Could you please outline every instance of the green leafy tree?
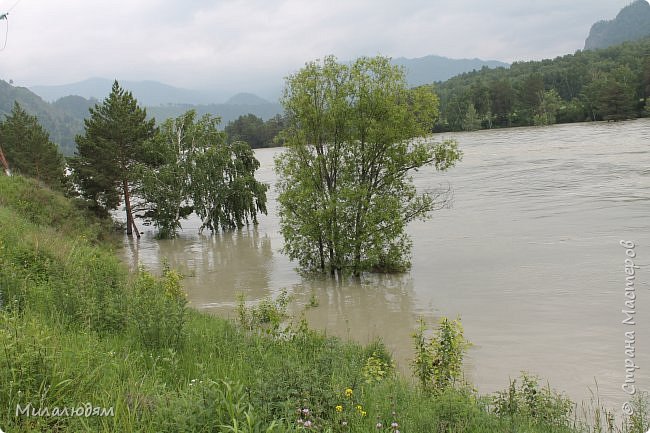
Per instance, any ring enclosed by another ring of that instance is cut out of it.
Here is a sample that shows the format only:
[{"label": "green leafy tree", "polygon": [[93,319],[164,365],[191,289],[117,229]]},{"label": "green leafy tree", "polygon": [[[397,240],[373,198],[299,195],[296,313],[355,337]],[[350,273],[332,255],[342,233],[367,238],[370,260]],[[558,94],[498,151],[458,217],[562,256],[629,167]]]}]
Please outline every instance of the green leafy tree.
[{"label": "green leafy tree", "polygon": [[284,251],[306,270],[325,272],[345,271],[357,275],[364,271],[402,271],[408,267],[411,243],[405,232],[407,224],[414,219],[426,218],[429,212],[445,203],[443,193],[417,192],[410,176],[413,170],[432,165],[441,171],[451,167],[462,155],[454,141],[439,143],[419,138],[430,132],[438,114],[438,99],[429,87],[408,90],[402,69],[391,65],[387,57],[361,58],[350,65],[338,63],[332,55],[321,61],[310,62],[301,70],[288,78],[282,100],[287,116],[288,126],[283,135],[287,149],[276,160],[278,182],[281,228],[285,241]]},{"label": "green leafy tree", "polygon": [[76,137],[78,150],[71,162],[75,178],[83,197],[92,201],[96,211],[106,214],[110,210],[117,209],[123,199],[126,210],[127,234],[132,235],[133,229],[140,236],[134,221],[131,200],[132,190],[138,187],[137,171],[140,164],[151,163],[151,154],[146,151],[145,143],[154,135],[154,119],[146,120],[146,110],[140,107],[130,92],[124,91],[115,80],[110,94],[103,102],[90,109],[90,117],[84,121],[85,133]]},{"label": "green leafy tree", "polygon": [[415,357],[412,363],[413,371],[425,391],[439,393],[459,383],[462,376],[462,365],[464,356],[471,343],[465,339],[464,332],[460,318],[453,320],[443,317],[439,320],[439,326],[432,338],[426,339],[426,326],[424,320],[420,317],[418,329],[412,336],[415,350]]},{"label": "green leafy tree", "polygon": [[626,66],[620,66],[609,73],[601,72],[595,75],[593,80],[585,88],[585,99],[587,100],[593,114],[594,119],[599,118],[603,120],[622,120],[632,118],[636,116],[636,106],[637,100],[633,72]]},{"label": "green leafy tree", "polygon": [[540,105],[542,96],[544,95],[544,83],[542,75],[538,73],[534,73],[527,76],[523,79],[517,92],[518,108],[521,114],[523,123],[528,124],[533,124],[535,115],[537,110]]},{"label": "green leafy tree", "polygon": [[155,166],[141,165],[142,195],[148,206],[144,216],[156,225],[161,237],[173,237],[180,226],[180,220],[194,211],[202,220],[201,230],[207,228],[211,230],[240,228],[245,224],[257,224],[257,212],[266,213],[266,196],[267,186],[257,181],[253,175],[260,165],[248,144],[240,141],[227,142],[225,134],[218,130],[219,118],[206,115],[197,120],[195,111],[191,110],[176,119],[169,119],[161,125],[155,138],[150,144],[153,152],[162,163]]},{"label": "green leafy tree", "polygon": [[275,145],[274,141],[280,132],[284,127],[284,120],[281,115],[277,115],[265,121],[253,114],[249,114],[241,116],[235,120],[228,123],[224,130],[227,135],[228,142],[242,141],[246,142],[253,148],[258,148],[271,147]]},{"label": "green leafy tree", "polygon": [[562,101],[558,93],[554,88],[545,92],[540,92],[539,96],[540,104],[536,107],[533,121],[535,125],[550,125],[556,123],[556,116],[560,108]]},{"label": "green leafy tree", "polygon": [[515,101],[515,92],[510,81],[506,77],[492,82],[490,86],[491,107],[497,123],[502,126],[511,126],[512,114]]},{"label": "green leafy tree", "polygon": [[480,129],[481,121],[477,112],[473,104],[470,104],[465,115],[463,123],[463,129],[466,131],[474,131]]},{"label": "green leafy tree", "polygon": [[158,230],[158,236],[164,238],[173,237],[181,226],[180,221],[192,213],[192,208],[187,202],[194,151],[193,145],[198,137],[198,129],[194,123],[195,111],[190,111],[175,119],[167,119],[159,128],[153,139],[147,143],[149,153],[155,155],[159,163],[154,165],[140,164],[138,176],[141,182],[140,193],[144,202],[144,212],[140,215],[149,223],[153,223]]},{"label": "green leafy tree", "polygon": [[35,178],[40,181],[56,189],[63,189],[66,183],[65,176],[65,166],[64,159],[56,145],[50,141],[49,135],[40,124],[35,116],[29,115],[16,101],[12,110],[0,124],[0,146],[11,170],[16,173]]},{"label": "green leafy tree", "polygon": [[235,120],[228,123],[224,129],[230,142],[239,141],[245,141],[253,148],[267,147],[264,120],[251,113],[240,116]]}]

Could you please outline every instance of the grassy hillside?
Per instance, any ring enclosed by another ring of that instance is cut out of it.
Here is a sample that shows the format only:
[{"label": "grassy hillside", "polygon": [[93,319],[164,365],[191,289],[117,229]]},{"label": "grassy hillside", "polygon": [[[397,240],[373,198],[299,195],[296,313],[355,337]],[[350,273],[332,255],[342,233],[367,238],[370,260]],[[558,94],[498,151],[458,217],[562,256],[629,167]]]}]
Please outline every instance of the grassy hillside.
[{"label": "grassy hillside", "polygon": [[255,307],[241,307],[239,324],[187,309],[180,276],[171,269],[156,277],[144,271],[129,273],[110,248],[110,225],[82,214],[73,202],[22,177],[0,177],[0,380],[0,429],[12,432],[288,432],[300,431],[344,432],[586,432],[569,413],[567,400],[539,387],[531,380],[509,390],[496,399],[480,397],[467,386],[429,393],[393,373],[388,355],[380,342],[363,347],[326,337],[307,328],[303,321],[293,319],[287,328],[281,326],[284,300],[267,300]]}]

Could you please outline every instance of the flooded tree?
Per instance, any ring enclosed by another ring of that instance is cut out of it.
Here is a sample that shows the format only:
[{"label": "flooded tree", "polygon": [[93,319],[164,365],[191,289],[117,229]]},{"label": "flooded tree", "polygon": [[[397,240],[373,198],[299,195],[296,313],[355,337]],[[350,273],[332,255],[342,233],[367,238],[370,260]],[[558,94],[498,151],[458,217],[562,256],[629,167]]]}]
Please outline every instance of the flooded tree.
[{"label": "flooded tree", "polygon": [[281,225],[281,230],[285,240],[284,251],[305,270],[335,273],[341,271],[357,275],[365,271],[399,272],[410,267],[411,242],[404,229],[411,220],[427,218],[428,213],[446,203],[444,192],[417,191],[412,180],[412,172],[426,166],[433,166],[440,171],[452,167],[462,156],[455,141],[436,142],[422,137],[430,132],[438,115],[438,99],[430,87],[408,89],[402,69],[391,65],[388,57],[360,58],[350,65],[339,63],[332,55],[321,61],[310,62],[301,70],[288,78],[282,100],[287,117],[288,126],[283,137],[287,150],[276,159]]},{"label": "flooded tree", "polygon": [[173,237],[180,226],[180,220],[194,211],[202,220],[201,229],[207,228],[212,230],[241,228],[244,224],[257,223],[257,213],[266,213],[266,186],[255,179],[254,174],[260,165],[249,145],[241,141],[227,142],[225,133],[218,130],[220,118],[208,115],[197,118],[195,111],[191,110],[175,119],[168,119],[161,125],[155,138],[149,144],[149,152],[158,163],[154,165],[142,165],[140,172],[142,183],[141,194],[145,202],[146,211],[143,216],[151,221],[158,228],[160,237]]},{"label": "flooded tree", "polygon": [[105,213],[118,207],[123,199],[126,207],[127,234],[132,236],[133,230],[140,237],[134,221],[131,203],[132,190],[137,182],[136,170],[139,164],[147,162],[149,155],[145,150],[144,145],[154,134],[154,119],[146,120],[146,110],[140,107],[131,92],[125,91],[115,80],[110,94],[103,102],[90,109],[90,117],[84,120],[85,128],[84,134],[76,137],[78,150],[71,162],[76,182],[79,186],[83,197],[93,202],[96,210]]}]

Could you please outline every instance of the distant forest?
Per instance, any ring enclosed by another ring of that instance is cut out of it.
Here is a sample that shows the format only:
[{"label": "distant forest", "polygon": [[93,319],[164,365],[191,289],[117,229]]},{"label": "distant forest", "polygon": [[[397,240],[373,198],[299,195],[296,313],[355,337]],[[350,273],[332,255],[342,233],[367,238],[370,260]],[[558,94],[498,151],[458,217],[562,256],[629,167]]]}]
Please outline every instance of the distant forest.
[{"label": "distant forest", "polygon": [[[446,81],[435,83],[435,90],[440,99],[440,118],[432,130],[436,132],[456,131],[603,120],[622,120],[650,115],[650,37],[641,40],[603,49],[581,51],[553,59],[513,63],[509,68],[484,68],[456,76]],[[11,112],[15,100],[28,112],[36,116],[39,122],[49,133],[50,138],[66,156],[73,155],[76,149],[74,138],[83,128],[83,119],[88,116],[88,109],[99,101],[75,96],[68,96],[50,104],[28,90],[0,80],[0,121]],[[269,116],[264,121],[255,109],[263,106],[233,106],[235,110],[254,110],[255,114],[240,115],[229,113],[222,125],[230,140],[247,141],[253,148],[274,146],[280,144],[275,138],[285,125],[285,120],[281,115]],[[162,112],[167,108],[180,109],[179,104],[168,107],[148,107],[148,114],[160,121],[179,114]]]},{"label": "distant forest", "polygon": [[441,117],[435,129],[441,132],[517,126],[522,126],[602,120],[620,120],[646,116],[650,113],[648,98],[650,94],[650,37],[645,39],[599,50],[585,50],[551,60],[515,62],[509,68],[483,69],[459,75],[435,86],[441,101]]}]

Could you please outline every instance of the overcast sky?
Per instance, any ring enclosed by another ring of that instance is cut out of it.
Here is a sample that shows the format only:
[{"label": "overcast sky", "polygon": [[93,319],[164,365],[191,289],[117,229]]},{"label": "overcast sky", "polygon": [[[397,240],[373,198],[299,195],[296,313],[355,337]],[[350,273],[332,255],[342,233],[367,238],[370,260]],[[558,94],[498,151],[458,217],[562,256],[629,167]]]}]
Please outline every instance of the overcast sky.
[{"label": "overcast sky", "polygon": [[[240,0],[21,0],[10,12],[7,46],[0,54],[0,79],[13,79],[16,85],[65,84],[93,77],[118,78],[124,80],[155,80],[187,88],[228,88],[238,91],[255,91],[255,82],[263,76],[280,78],[299,68],[307,61],[332,53],[344,61],[362,55],[382,55],[411,58],[434,54],[455,58],[475,58],[508,61],[549,58],[581,50],[590,27],[595,21],[612,18],[629,0],[443,0]],[[0,0],[0,14],[12,8],[17,0]],[[7,21],[0,21],[0,49],[3,45]]]}]

